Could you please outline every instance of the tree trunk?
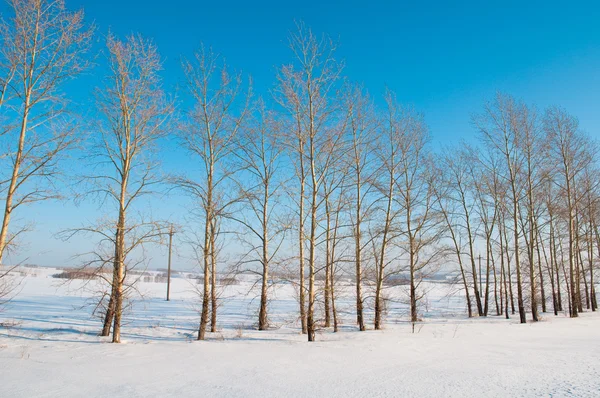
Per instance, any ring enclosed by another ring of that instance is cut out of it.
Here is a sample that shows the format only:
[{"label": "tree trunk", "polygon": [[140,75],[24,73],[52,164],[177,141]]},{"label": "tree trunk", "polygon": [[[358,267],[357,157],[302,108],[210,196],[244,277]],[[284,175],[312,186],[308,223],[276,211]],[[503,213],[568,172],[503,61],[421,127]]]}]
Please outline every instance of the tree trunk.
[{"label": "tree trunk", "polygon": [[408,200],[406,200],[407,204],[407,217],[406,215],[407,223],[407,227],[409,243],[410,279],[410,303],[411,321],[413,324],[413,333],[414,331],[414,324],[418,321],[417,300],[416,293],[417,295],[415,281],[416,263],[414,246],[415,244],[413,234],[411,228],[411,221],[410,198],[407,193]]},{"label": "tree trunk", "polygon": [[355,262],[356,284],[356,306],[357,324],[360,331],[365,331],[365,326],[363,316],[362,280],[362,271],[361,258],[362,254],[361,245],[361,214],[360,197],[361,193],[360,186],[360,179],[357,182],[357,195],[355,229]]},{"label": "tree trunk", "polygon": [[410,271],[410,304],[411,316],[411,320],[414,328],[414,323],[418,322],[417,302],[416,297],[415,273],[414,260],[414,255],[411,248],[410,258],[411,256],[410,262],[411,260]]},{"label": "tree trunk", "polygon": [[[534,241],[535,243],[534,232],[534,221],[532,203],[532,199],[530,199],[529,208],[529,226],[530,224],[529,233],[528,252],[529,262],[530,284],[531,303],[532,319],[536,323],[539,319],[538,313],[537,296],[537,292],[535,270]],[[530,191],[529,196],[531,197],[532,193]]]},{"label": "tree trunk", "polygon": [[[581,273],[583,265],[580,260],[580,256],[579,231],[579,225],[578,208],[576,204],[574,211],[575,213],[575,226],[574,230],[575,238],[575,251],[574,255],[575,259],[576,287],[576,306],[578,312],[583,312],[583,297],[581,293]],[[575,203],[577,203],[577,199],[575,195]]]},{"label": "tree trunk", "polygon": [[552,237],[550,237],[549,248],[550,257],[549,261],[548,258],[538,226],[538,234],[537,232],[538,240],[538,245],[541,246],[544,259],[550,280],[552,292],[552,297],[554,316],[558,315],[558,305],[556,291],[554,272],[553,258],[552,247]]},{"label": "tree trunk", "polygon": [[332,272],[330,275],[331,280],[330,283],[331,303],[331,307],[333,319],[333,324],[334,332],[338,332],[338,319],[335,301],[334,276]]},{"label": "tree trunk", "polygon": [[[114,305],[115,307],[114,298],[114,284],[111,284],[111,292],[108,305],[107,306],[103,324],[103,328],[101,334],[102,337],[106,337],[110,335],[110,331],[114,317]],[[113,275],[113,279],[116,279],[117,276]],[[114,274],[114,269],[112,273]]]},{"label": "tree trunk", "polygon": [[12,170],[12,173],[9,185],[7,189],[4,213],[3,216],[2,227],[0,231],[0,264],[2,264],[7,244],[8,231],[13,205],[12,205],[15,192],[17,188],[20,170],[23,159],[23,155],[29,115],[31,94],[28,89],[25,99],[23,114],[21,122],[18,146]]},{"label": "tree trunk", "polygon": [[118,225],[117,229],[118,233],[117,246],[116,267],[114,276],[116,277],[113,283],[115,288],[114,293],[114,311],[113,334],[113,343],[121,343],[121,323],[123,307],[123,291],[125,267],[124,261],[125,249],[124,235],[125,231],[125,194],[127,183],[127,177],[122,184],[121,204]]},{"label": "tree trunk", "polygon": [[262,274],[261,295],[259,315],[259,325],[258,329],[262,331],[268,329],[267,303],[268,299],[267,293],[269,273],[269,263],[268,244],[269,240],[268,229],[268,215],[269,207],[268,209],[269,187],[267,182],[265,189],[263,198],[262,219],[262,261],[263,270]]},{"label": "tree trunk", "polygon": [[581,266],[581,276],[583,280],[586,305],[586,309],[590,310],[590,300],[588,286],[586,274],[585,265],[582,256],[581,250],[579,250],[579,263]]},{"label": "tree trunk", "polygon": [[[590,264],[591,286],[592,306],[593,304],[592,310],[594,311],[598,309],[597,299],[595,287],[594,282],[593,262],[591,260]],[[596,245],[598,252],[599,258],[600,256],[600,235],[598,227],[594,222],[594,229],[596,240]]]},{"label": "tree trunk", "polygon": [[511,310],[511,314],[515,315],[515,310],[514,297],[512,286],[512,277],[510,256],[508,238],[507,234],[506,227],[503,222],[504,241],[505,245],[506,256],[507,262],[506,261],[507,267],[507,275],[505,278],[505,282],[507,282],[509,288],[508,292],[510,296]]},{"label": "tree trunk", "polygon": [[217,311],[218,307],[217,298],[217,291],[216,293],[217,285],[216,252],[216,220],[214,216],[211,225],[210,241],[211,271],[211,322],[210,324],[211,328],[211,332],[214,333],[217,331]]},{"label": "tree trunk", "polygon": [[478,287],[477,272],[476,267],[474,250],[473,245],[473,237],[471,232],[470,221],[467,208],[463,197],[463,208],[465,212],[467,231],[469,242],[469,251],[471,263],[471,270],[473,278],[473,284],[475,299],[477,306],[479,316],[483,316],[483,308],[480,295],[480,291]]},{"label": "tree trunk", "polygon": [[114,313],[113,336],[113,343],[121,343],[121,323],[123,307],[123,281],[124,273],[123,266],[124,265],[120,264],[118,270],[118,275],[117,273],[118,281],[115,293],[115,309]]},{"label": "tree trunk", "polygon": [[574,205],[572,202],[572,193],[570,172],[567,165],[565,169],[568,212],[569,234],[569,267],[570,289],[570,317],[578,317],[576,284],[577,284],[576,278],[575,249],[575,244]]},{"label": "tree trunk", "polygon": [[[314,317],[315,293],[316,249],[317,208],[318,204],[317,201],[318,187],[317,183],[315,159],[314,138],[311,134],[310,142],[311,180],[312,178],[311,193],[311,222],[310,231],[309,254],[309,290],[307,320],[307,327],[308,341],[310,342],[315,341],[315,336],[316,330]],[[311,110],[311,117],[312,115],[312,108]]]},{"label": "tree trunk", "polygon": [[339,206],[336,211],[335,216],[335,227],[333,231],[333,238],[331,244],[331,259],[330,282],[331,304],[332,314],[333,318],[334,332],[338,332],[338,328],[339,324],[336,306],[335,289],[335,281],[336,259],[335,255],[337,244],[337,235],[339,224],[339,218],[341,211],[341,200]]},{"label": "tree trunk", "polygon": [[[504,310],[505,318],[509,320],[509,313],[508,309],[509,305],[509,299],[508,286],[505,266],[503,258],[502,248],[501,250],[501,279],[502,283],[501,290],[501,302],[504,304]],[[504,301],[502,302],[502,288],[504,291]]]},{"label": "tree trunk", "polygon": [[114,295],[116,288],[115,283],[118,277],[117,274],[119,250],[119,241],[120,235],[118,227],[115,236],[115,250],[113,262],[113,278],[111,284],[111,291],[108,305],[107,306],[102,329],[101,336],[105,337],[109,336],[114,317],[115,302]]},{"label": "tree trunk", "polygon": [[[305,240],[304,233],[304,202],[305,188],[304,165],[304,153],[302,149],[299,152],[301,173],[300,180],[300,191],[299,214],[299,233],[298,237],[299,243],[299,297],[300,317],[302,334],[307,334],[307,322],[305,300],[305,282],[304,249]],[[299,141],[299,148],[302,148],[304,144],[300,138]]]},{"label": "tree trunk", "polygon": [[536,229],[535,232],[535,244],[537,255],[538,260],[538,264],[540,283],[541,300],[542,310],[543,314],[547,311],[546,304],[546,296],[545,292],[544,283],[542,263],[541,257],[540,246],[539,230],[537,226],[537,220],[534,225]]},{"label": "tree trunk", "polygon": [[210,263],[210,240],[209,233],[210,235],[211,212],[210,207],[213,204],[208,204],[206,211],[205,227],[204,236],[203,259],[204,264],[203,269],[204,274],[203,277],[203,292],[202,303],[201,316],[198,334],[198,340],[205,340],[205,335],[208,322],[210,301],[209,291],[210,287],[210,270],[211,272]]},{"label": "tree trunk", "polygon": [[330,303],[331,293],[330,295],[331,265],[332,261],[331,256],[331,220],[329,196],[330,192],[325,195],[326,222],[325,241],[326,245],[325,254],[326,258],[325,265],[325,279],[324,302],[325,322],[323,326],[327,328],[331,326],[331,314]]},{"label": "tree trunk", "polygon": [[[391,216],[392,206],[394,191],[394,181],[393,168],[390,174],[387,196],[387,202],[386,215],[383,233],[381,248],[379,255],[379,259],[377,262],[379,266],[376,273],[377,277],[377,282],[375,300],[375,309],[374,330],[380,330],[382,326],[382,314],[383,310],[382,297],[383,282],[385,277],[386,257],[386,252],[388,240],[388,235],[392,221]],[[394,164],[394,159],[392,154],[391,164]],[[469,313],[470,311],[470,302],[469,304]]]},{"label": "tree trunk", "polygon": [[519,252],[520,253],[518,227],[519,229],[518,220],[518,211],[517,196],[516,192],[513,192],[513,217],[514,239],[514,251],[515,265],[517,276],[517,292],[518,306],[520,319],[520,323],[526,323],[526,316],[523,297],[522,281],[520,265]]},{"label": "tree trunk", "polygon": [[501,312],[498,299],[498,285],[496,268],[495,263],[493,255],[491,258],[492,264],[493,273],[494,281],[494,297],[496,309],[496,314],[497,316],[501,315]]},{"label": "tree trunk", "polygon": [[[562,300],[560,270],[558,259],[558,246],[556,243],[556,237],[554,232],[554,228],[552,218],[550,224],[550,231],[552,244],[551,251],[553,253],[554,261],[554,268],[556,279],[556,287],[557,303],[558,311],[563,312]],[[562,253],[562,247],[561,250],[561,263],[564,263]],[[560,245],[560,239],[559,242]]]},{"label": "tree trunk", "polygon": [[488,235],[487,239],[486,262],[486,283],[484,301],[484,316],[488,316],[489,304],[489,300],[490,278],[490,265],[491,247],[490,238]]}]

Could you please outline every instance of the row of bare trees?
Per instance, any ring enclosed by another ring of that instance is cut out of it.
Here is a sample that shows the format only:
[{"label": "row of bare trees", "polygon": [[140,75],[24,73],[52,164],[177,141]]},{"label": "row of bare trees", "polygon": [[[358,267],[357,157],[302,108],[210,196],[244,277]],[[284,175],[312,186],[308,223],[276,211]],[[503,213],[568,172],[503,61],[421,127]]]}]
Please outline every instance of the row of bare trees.
[{"label": "row of bare trees", "polygon": [[[95,95],[96,112],[90,137],[83,137],[62,91],[65,81],[87,69],[92,29],[84,25],[82,12],[69,12],[62,1],[12,0],[13,18],[1,23],[2,55],[0,62],[0,132],[6,146],[2,158],[6,175],[0,186],[6,198],[0,241],[0,260],[25,227],[9,228],[12,212],[20,205],[58,197],[59,160],[86,138],[86,166],[77,187],[80,199],[92,196],[101,200],[103,217],[95,223],[63,232],[66,239],[78,233],[97,238],[95,250],[82,254],[82,262],[107,284],[97,308],[103,319],[102,334],[119,343],[124,308],[135,289],[134,267],[146,264],[145,247],[161,243],[170,225],[153,217],[142,197],[162,191],[190,196],[190,206],[184,229],[202,275],[199,341],[218,329],[219,271],[228,266],[260,276],[258,330],[268,330],[273,270],[293,272],[289,279],[298,291],[298,321],[309,341],[315,341],[317,330],[341,325],[336,305],[340,292],[351,286],[358,330],[383,329],[391,297],[403,297],[412,326],[421,319],[421,302],[427,292],[427,279],[437,273],[454,274],[470,316],[519,314],[522,323],[529,309],[535,322],[551,306],[555,315],[567,308],[572,318],[585,309],[597,310],[594,274],[600,254],[599,199],[596,143],[580,131],[576,119],[560,108],[550,108],[540,115],[534,108],[501,93],[471,120],[480,141],[434,151],[423,115],[401,104],[389,89],[380,101],[343,77],[343,64],[336,59],[334,41],[318,36],[301,24],[290,37],[291,62],[278,68],[275,88],[268,99],[254,98],[250,79],[232,72],[220,56],[202,47],[191,59],[182,61],[188,105],[178,107],[162,86],[160,57],[155,44],[135,34],[123,39],[107,34],[105,78]],[[161,172],[159,147],[170,137],[188,154],[188,168],[168,175]]]},{"label": "row of bare trees", "polygon": [[[275,97],[280,108],[275,111],[273,148],[280,148],[289,160],[290,170],[281,170],[287,183],[288,205],[294,207],[297,221],[285,220],[296,235],[300,325],[310,341],[314,340],[316,327],[331,327],[331,311],[335,317],[336,268],[354,277],[357,327],[365,331],[365,307],[373,308],[373,328],[381,329],[389,290],[404,285],[411,323],[419,320],[419,302],[427,292],[423,281],[438,271],[458,270],[457,280],[463,290],[469,316],[473,316],[473,302],[478,316],[487,316],[495,306],[496,315],[515,313],[518,308],[521,323],[526,321],[526,307],[531,311],[533,321],[539,320],[539,311],[548,312],[547,301],[551,296],[554,313],[562,312],[564,288],[571,317],[583,308],[596,309],[594,252],[598,249],[596,202],[600,199],[595,174],[596,143],[579,130],[576,119],[559,108],[549,108],[540,117],[534,108],[501,93],[471,120],[480,142],[476,145],[462,144],[433,153],[426,125],[421,115],[398,104],[393,92],[388,92],[381,110],[362,88],[341,80],[341,64],[334,59],[335,44],[300,26],[298,32],[290,37],[294,63],[281,67]],[[320,297],[323,314],[315,315],[315,298]],[[264,325],[265,299],[261,301],[261,330]]]},{"label": "row of bare trees", "polygon": [[[336,271],[344,270],[354,278],[356,323],[362,332],[367,328],[366,303],[371,297],[374,304],[374,327],[379,330],[383,324],[387,291],[394,281],[405,279],[411,322],[418,321],[418,303],[425,293],[421,285],[424,279],[435,271],[443,256],[441,219],[435,208],[433,160],[429,147],[428,130],[421,115],[398,104],[392,91],[385,95],[385,112],[378,111],[373,100],[362,87],[345,81],[341,77],[342,65],[335,60],[335,45],[329,39],[316,36],[302,25],[290,38],[294,62],[281,68],[278,78],[277,102],[284,109],[280,116],[283,127],[282,145],[291,160],[297,184],[295,189],[286,190],[291,198],[287,205],[295,206],[297,218],[291,229],[298,232],[297,255],[300,323],[309,340],[313,342],[317,328],[330,326],[333,314],[335,331],[338,325],[335,303]],[[316,297],[323,297],[323,315],[316,315]]]},{"label": "row of bare trees", "polygon": [[[598,249],[596,230],[599,194],[595,159],[598,149],[595,142],[579,130],[577,119],[559,107],[551,107],[540,116],[534,108],[509,96],[498,94],[494,100],[486,104],[482,113],[474,116],[473,122],[482,144],[476,147],[465,144],[444,151],[438,164],[441,181],[436,191],[439,208],[443,216],[465,295],[469,314],[473,314],[471,302],[474,297],[479,316],[487,316],[493,304],[497,315],[519,312],[520,323],[525,323],[527,308],[533,321],[539,321],[539,309],[547,313],[549,299],[556,315],[562,310],[565,303],[572,318],[584,309],[597,310],[594,280],[595,265],[594,254]],[[481,265],[481,253],[484,253],[485,269],[476,266],[477,256]],[[568,298],[564,304],[565,290]],[[514,288],[516,287],[516,310]]]}]

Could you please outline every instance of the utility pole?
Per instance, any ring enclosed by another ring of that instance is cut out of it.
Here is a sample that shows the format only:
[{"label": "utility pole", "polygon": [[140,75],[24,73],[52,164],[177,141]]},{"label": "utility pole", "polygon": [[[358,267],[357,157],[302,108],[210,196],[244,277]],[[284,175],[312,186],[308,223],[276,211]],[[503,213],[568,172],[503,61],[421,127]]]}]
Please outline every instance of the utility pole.
[{"label": "utility pole", "polygon": [[170,301],[170,290],[171,268],[171,264],[172,244],[172,240],[174,232],[173,225],[171,224],[169,232],[169,248],[168,259],[167,286],[167,290],[166,301]]}]

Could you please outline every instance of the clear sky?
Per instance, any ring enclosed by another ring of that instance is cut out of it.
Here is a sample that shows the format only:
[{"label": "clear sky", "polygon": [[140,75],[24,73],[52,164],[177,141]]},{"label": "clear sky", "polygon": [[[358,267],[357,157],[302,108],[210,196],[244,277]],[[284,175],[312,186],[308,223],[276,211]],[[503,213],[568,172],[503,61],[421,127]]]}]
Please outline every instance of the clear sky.
[{"label": "clear sky", "polygon": [[[171,89],[181,82],[180,56],[189,56],[202,42],[225,56],[231,66],[253,76],[256,90],[264,95],[274,86],[276,68],[292,59],[286,43],[288,32],[294,29],[294,20],[303,21],[317,33],[325,33],[339,40],[338,58],[345,60],[345,77],[364,84],[373,96],[380,97],[386,86],[396,91],[399,101],[410,104],[423,113],[436,143],[449,143],[472,138],[473,132],[469,122],[471,113],[479,111],[483,102],[499,90],[513,95],[541,108],[554,104],[562,105],[579,117],[582,128],[595,137],[600,137],[600,3],[592,1],[409,1],[350,1],[328,2],[309,0],[300,2],[235,0],[220,1],[66,0],[70,8],[85,8],[88,21],[94,21],[97,27],[97,50],[102,48],[103,37],[110,28],[117,36],[135,32],[154,40],[164,59],[165,88]],[[67,244],[51,238],[58,230],[83,222],[96,207],[90,204],[75,209],[72,203],[46,203],[21,213],[24,219],[36,219],[36,230],[26,239],[29,243],[16,258],[28,257],[30,262],[46,265],[61,265],[83,242]],[[95,82],[93,75],[103,75],[100,67],[69,89],[82,107],[86,107]],[[180,214],[184,210],[172,201],[169,206],[156,209],[152,212],[164,216]],[[174,151],[164,156],[165,164],[183,161]],[[0,12],[6,12],[6,5],[2,2]]]}]

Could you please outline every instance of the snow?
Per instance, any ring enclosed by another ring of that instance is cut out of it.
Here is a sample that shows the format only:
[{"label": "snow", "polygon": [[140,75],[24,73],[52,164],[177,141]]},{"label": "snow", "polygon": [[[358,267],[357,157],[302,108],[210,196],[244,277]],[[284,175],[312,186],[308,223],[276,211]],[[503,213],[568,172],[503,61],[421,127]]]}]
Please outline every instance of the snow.
[{"label": "snow", "polygon": [[22,279],[19,293],[0,315],[0,365],[1,371],[0,396],[5,397],[188,397],[206,396],[213,397],[294,397],[317,396],[340,397],[425,397],[566,396],[589,397],[600,395],[600,315],[586,312],[577,320],[545,313],[541,322],[519,325],[518,320],[495,317],[467,319],[459,296],[448,296],[450,290],[446,284],[431,284],[423,322],[417,325],[414,334],[406,318],[405,305],[398,301],[390,311],[385,330],[358,332],[352,324],[351,294],[339,303],[344,325],[338,333],[321,330],[315,343],[308,343],[297,327],[295,295],[290,285],[282,285],[274,291],[275,298],[271,304],[272,319],[276,328],[265,333],[253,330],[258,302],[251,281],[244,280],[224,290],[218,331],[203,342],[194,341],[198,320],[198,300],[193,281],[182,278],[173,278],[171,302],[164,301],[165,283],[139,283],[144,300],[135,301],[123,327],[123,344],[117,345],[97,336],[101,321],[91,317],[90,296],[95,289],[92,283],[82,292],[80,280],[68,285],[50,276],[61,271],[39,268]]}]

